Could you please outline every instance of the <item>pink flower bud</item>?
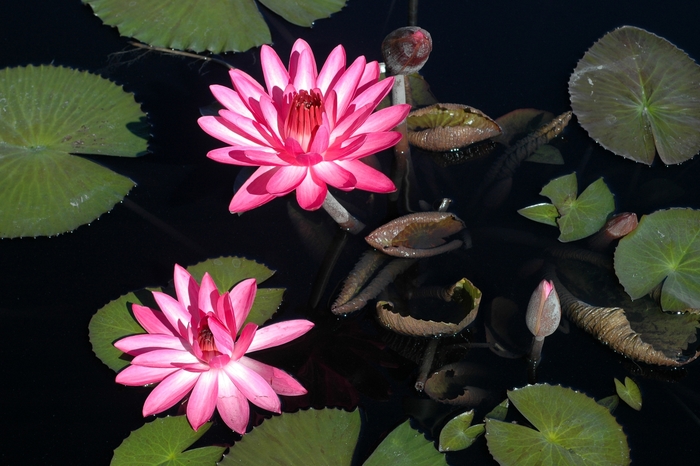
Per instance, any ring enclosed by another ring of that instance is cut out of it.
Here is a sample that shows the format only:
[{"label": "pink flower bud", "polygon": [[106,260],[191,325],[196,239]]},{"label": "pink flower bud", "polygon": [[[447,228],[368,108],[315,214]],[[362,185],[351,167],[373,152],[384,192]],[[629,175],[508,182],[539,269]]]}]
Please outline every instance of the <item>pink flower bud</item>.
[{"label": "pink flower bud", "polygon": [[542,280],[532,295],[527,308],[526,317],[526,323],[528,328],[535,337],[539,339],[551,335],[558,328],[561,318],[561,305],[552,281]]}]

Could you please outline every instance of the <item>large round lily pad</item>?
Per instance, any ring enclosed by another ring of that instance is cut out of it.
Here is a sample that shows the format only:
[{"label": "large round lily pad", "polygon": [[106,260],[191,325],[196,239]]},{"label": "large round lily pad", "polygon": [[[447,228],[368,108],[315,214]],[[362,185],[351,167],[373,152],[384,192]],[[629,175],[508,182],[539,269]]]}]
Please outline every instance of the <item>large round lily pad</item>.
[{"label": "large round lily pad", "polygon": [[[216,53],[231,51],[244,51],[271,41],[270,32],[254,0],[226,0],[216,1],[176,0],[82,0],[92,7],[95,14],[108,25],[117,27],[122,35],[133,37],[143,42],[154,46],[202,52],[207,50]],[[293,2],[285,0],[260,0],[261,3],[293,24],[310,27],[315,20],[327,17],[341,9],[345,4],[345,0],[297,0]]]},{"label": "large round lily pad", "polygon": [[0,70],[0,198],[0,237],[49,236],[70,231],[108,211],[127,194],[134,185],[133,181],[89,160],[70,154],[93,154],[133,157],[146,154],[145,115],[130,94],[124,92],[122,88],[99,76],[71,69],[49,66],[29,67]]},{"label": "large round lily pad", "polygon": [[681,311],[689,308],[700,309],[700,211],[689,209],[668,209],[643,216],[637,228],[621,240],[615,252],[615,270],[620,282],[632,299],[637,299],[649,293],[656,287],[661,285],[661,306],[666,311]]},{"label": "large round lily pad", "polygon": [[534,429],[517,424],[486,418],[486,437],[489,450],[500,465],[532,466],[537,465],[599,465],[622,466],[630,463],[627,439],[621,427],[607,409],[585,395],[563,387],[539,384],[509,391],[508,397],[521,414],[533,425]]},{"label": "large round lily pad", "polygon": [[642,163],[651,164],[657,151],[665,164],[676,164],[692,158],[700,149],[700,67],[685,53],[666,40],[642,29],[625,25],[605,35],[588,50],[570,77],[569,85],[572,107],[580,123],[597,142],[610,151]]}]

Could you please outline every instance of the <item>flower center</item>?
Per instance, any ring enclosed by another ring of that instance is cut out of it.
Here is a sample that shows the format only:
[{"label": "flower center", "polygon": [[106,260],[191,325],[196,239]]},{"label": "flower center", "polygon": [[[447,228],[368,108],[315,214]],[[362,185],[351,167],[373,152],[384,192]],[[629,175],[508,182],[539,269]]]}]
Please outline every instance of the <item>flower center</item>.
[{"label": "flower center", "polygon": [[198,342],[201,350],[205,355],[208,352],[218,352],[213,334],[206,323],[200,328],[198,336]]},{"label": "flower center", "polygon": [[291,137],[297,140],[300,144],[304,151],[307,151],[310,143],[316,131],[322,122],[323,105],[321,93],[316,90],[307,91],[303,90],[293,94],[290,109],[286,119],[285,126],[287,132],[286,137]]}]

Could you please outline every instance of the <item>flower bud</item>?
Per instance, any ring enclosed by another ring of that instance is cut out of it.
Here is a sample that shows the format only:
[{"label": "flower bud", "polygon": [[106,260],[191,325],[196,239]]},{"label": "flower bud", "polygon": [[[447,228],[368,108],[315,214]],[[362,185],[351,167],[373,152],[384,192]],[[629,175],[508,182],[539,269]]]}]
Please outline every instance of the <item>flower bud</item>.
[{"label": "flower bud", "polygon": [[526,323],[528,328],[537,339],[540,339],[550,335],[558,328],[561,318],[561,307],[559,298],[552,282],[547,280],[542,280],[532,295],[527,308],[526,317]]}]

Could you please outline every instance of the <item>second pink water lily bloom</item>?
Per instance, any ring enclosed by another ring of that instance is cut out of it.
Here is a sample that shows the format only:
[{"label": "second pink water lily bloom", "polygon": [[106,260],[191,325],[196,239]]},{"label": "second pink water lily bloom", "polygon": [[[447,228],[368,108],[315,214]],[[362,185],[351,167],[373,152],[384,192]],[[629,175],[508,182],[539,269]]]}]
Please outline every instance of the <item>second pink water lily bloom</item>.
[{"label": "second pink water lily bloom", "polygon": [[346,68],[346,56],[342,45],[332,51],[319,72],[311,47],[300,39],[293,45],[288,70],[271,47],[262,45],[261,60],[266,89],[241,70],[232,70],[230,74],[235,90],[219,85],[211,86],[212,93],[225,108],[216,116],[200,117],[199,123],[206,133],[230,145],[209,152],[208,157],[219,162],[237,165],[259,167],[234,195],[229,207],[232,212],[247,211],[295,190],[299,205],[306,210],[319,209],[326,198],[328,184],[344,191],[358,189],[381,193],[393,192],[396,188],[387,176],[363,163],[360,159],[393,146],[400,140],[400,134],[391,130],[406,117],[410,109],[408,105],[391,106],[372,113],[391,88],[393,77],[379,81],[379,65],[375,61],[367,63],[362,55]]},{"label": "second pink water lily bloom", "polygon": [[260,328],[252,323],[244,324],[256,295],[256,281],[252,279],[242,281],[229,292],[220,294],[209,274],[205,274],[200,286],[183,267],[175,265],[174,282],[177,299],[160,292],[152,292],[160,311],[133,303],[132,310],[139,323],[148,333],[129,336],[118,340],[114,345],[123,352],[134,356],[131,364],[117,375],[116,381],[125,385],[140,386],[159,382],[147,398],[143,408],[143,416],[159,413],[173,406],[189,394],[186,411],[187,418],[195,431],[210,419],[215,409],[230,428],[239,433],[244,434],[249,421],[249,401],[261,408],[278,413],[282,410],[279,395],[292,396],[306,394],[306,389],[284,371],[249,358],[248,353],[284,344],[308,332],[315,324],[303,319],[281,322]]}]

